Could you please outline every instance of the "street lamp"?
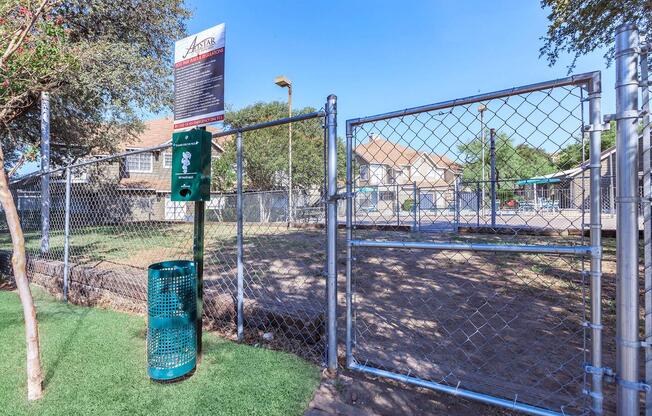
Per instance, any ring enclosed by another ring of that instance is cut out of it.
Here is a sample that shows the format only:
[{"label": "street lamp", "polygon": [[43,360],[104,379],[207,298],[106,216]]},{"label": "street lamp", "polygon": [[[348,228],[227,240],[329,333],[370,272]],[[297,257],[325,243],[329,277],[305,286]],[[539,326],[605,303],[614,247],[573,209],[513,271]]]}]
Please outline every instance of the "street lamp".
[{"label": "street lamp", "polygon": [[[288,181],[288,228],[292,222],[292,123],[289,123],[289,158]],[[275,84],[282,88],[288,88],[288,109],[289,117],[292,117],[292,83],[287,77],[283,76],[279,76],[274,79]]]},{"label": "street lamp", "polygon": [[483,115],[487,108],[483,103],[478,106],[478,111],[480,114],[481,134],[482,150],[481,162],[482,174],[482,213],[483,219],[485,214],[485,202],[484,204],[485,198],[485,144],[484,119]]}]

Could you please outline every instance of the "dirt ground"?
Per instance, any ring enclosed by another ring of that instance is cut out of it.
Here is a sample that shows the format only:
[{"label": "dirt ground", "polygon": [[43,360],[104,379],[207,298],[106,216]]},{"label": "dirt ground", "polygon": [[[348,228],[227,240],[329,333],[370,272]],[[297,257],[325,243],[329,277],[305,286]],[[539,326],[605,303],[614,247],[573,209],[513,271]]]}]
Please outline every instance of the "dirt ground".
[{"label": "dirt ground", "polygon": [[378,378],[369,377],[358,373],[342,370],[337,379],[323,378],[322,382],[304,415],[309,416],[350,416],[354,415],[369,416],[375,415],[382,416],[393,416],[399,414],[408,416],[415,415],[460,416],[472,415],[503,416],[516,414],[508,411],[450,395],[410,386]]},{"label": "dirt ground", "polygon": [[[590,316],[589,301],[588,259],[575,256],[508,253],[433,251],[398,249],[354,248],[353,253],[353,356],[357,363],[571,414],[581,413],[589,404],[584,393],[584,363],[590,362],[590,354],[585,347],[585,320]],[[247,329],[257,335],[248,338],[252,343],[265,342],[299,352],[309,350],[313,358],[323,354],[323,340],[310,339],[299,325],[290,325],[284,320],[313,321],[325,312],[325,235],[321,229],[289,229],[284,225],[246,225],[244,244],[244,284],[245,302],[253,301],[281,314],[266,314],[264,324]],[[414,414],[504,414],[499,411],[451,397],[402,386],[347,372],[341,380],[331,386],[331,399],[357,409],[356,414],[390,414],[399,406]],[[205,279],[206,298],[231,309],[236,289],[236,270],[235,227],[210,222],[206,228]],[[145,282],[147,266],[154,261],[189,257],[192,245],[172,242],[173,230],[169,238],[164,234],[159,246],[132,244],[129,255],[102,260],[94,253],[93,266],[121,275],[127,285],[129,281]],[[380,240],[570,245],[589,243],[581,237],[423,233],[380,231],[356,231],[354,238]],[[615,308],[615,255],[612,241],[606,241],[603,265],[603,311],[606,328],[612,327]],[[340,236],[339,267],[339,320],[340,340],[345,337],[345,248],[342,231]],[[613,366],[613,334],[605,331],[605,364]],[[72,262],[91,264],[81,255],[74,257]]]}]

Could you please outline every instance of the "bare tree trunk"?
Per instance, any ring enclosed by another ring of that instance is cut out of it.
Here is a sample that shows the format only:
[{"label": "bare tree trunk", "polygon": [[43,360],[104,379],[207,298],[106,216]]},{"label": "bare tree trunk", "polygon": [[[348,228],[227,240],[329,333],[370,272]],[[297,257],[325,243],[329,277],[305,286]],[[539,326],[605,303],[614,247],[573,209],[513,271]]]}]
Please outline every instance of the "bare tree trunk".
[{"label": "bare tree trunk", "polygon": [[9,188],[8,179],[4,167],[4,155],[0,146],[0,203],[4,209],[9,230],[11,235],[13,252],[12,259],[13,272],[18,293],[22,304],[24,317],[27,349],[27,363],[26,367],[27,373],[28,400],[37,400],[43,397],[43,391],[42,387],[43,377],[40,361],[40,350],[36,312],[26,272],[26,259],[24,237],[14,200]]}]

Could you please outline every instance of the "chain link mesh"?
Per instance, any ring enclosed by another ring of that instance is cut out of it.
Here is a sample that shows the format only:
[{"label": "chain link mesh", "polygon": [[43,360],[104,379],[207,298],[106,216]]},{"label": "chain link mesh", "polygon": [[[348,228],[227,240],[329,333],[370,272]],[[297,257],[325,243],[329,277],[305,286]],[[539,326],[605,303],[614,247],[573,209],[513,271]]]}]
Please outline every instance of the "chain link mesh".
[{"label": "chain link mesh", "polygon": [[[441,110],[356,122],[353,131],[353,240],[467,243],[551,246],[588,245],[589,211],[588,136],[584,132],[586,90],[582,85],[558,86],[461,105],[452,104]],[[512,253],[394,248],[352,247],[353,361],[358,364],[568,414],[587,413],[590,400],[585,393],[587,382],[584,366],[590,359],[587,324],[590,315],[588,267],[589,256],[516,252]],[[603,209],[605,228],[614,228],[616,220]]]},{"label": "chain link mesh", "polygon": [[[138,313],[146,313],[147,291],[147,266],[164,260],[193,259],[193,203],[171,201],[169,147],[152,151],[130,156],[118,156],[71,168],[69,219],[69,301],[79,304],[112,308]],[[324,138],[320,118],[293,124],[300,143],[311,143],[317,169],[305,169],[303,163],[296,163],[296,182],[293,188],[293,220],[289,222],[287,169],[280,168],[265,186],[255,186],[255,161],[249,161],[250,170],[246,167],[243,200],[244,242],[244,338],[246,342],[290,351],[317,362],[324,358],[325,299],[324,263],[325,259],[323,145]],[[212,193],[205,209],[204,304],[203,326],[227,337],[236,338],[237,306],[236,188],[234,183]],[[41,214],[41,177],[37,173],[12,184],[12,189],[25,235],[28,258],[28,273],[31,281],[60,296],[63,291],[66,200],[66,171],[57,171],[50,176],[49,245],[42,249]],[[247,166],[248,138],[257,134],[274,135],[287,141],[287,126],[244,133],[245,162]],[[11,240],[3,217],[1,238],[6,260],[10,257]],[[221,143],[226,152],[219,157],[233,157],[234,137],[230,137]],[[287,149],[280,149],[277,158],[287,157]]]}]

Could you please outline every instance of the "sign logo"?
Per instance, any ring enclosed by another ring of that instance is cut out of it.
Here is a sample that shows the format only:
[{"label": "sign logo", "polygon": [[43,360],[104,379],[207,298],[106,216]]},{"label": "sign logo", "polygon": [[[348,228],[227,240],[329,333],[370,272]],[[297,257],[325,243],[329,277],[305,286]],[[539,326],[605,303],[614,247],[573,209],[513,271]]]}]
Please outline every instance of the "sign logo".
[{"label": "sign logo", "polygon": [[183,56],[182,59],[185,59],[189,54],[194,53],[200,53],[204,51],[212,48],[215,44],[215,37],[209,37],[204,39],[197,43],[197,36],[195,36],[193,40]]},{"label": "sign logo", "polygon": [[190,164],[190,160],[192,156],[191,152],[186,151],[182,153],[182,159],[181,161],[183,173],[186,174],[188,173],[188,168]]}]

